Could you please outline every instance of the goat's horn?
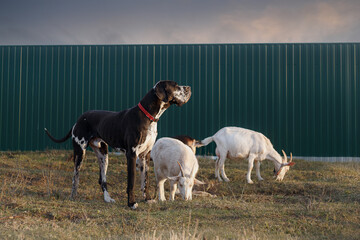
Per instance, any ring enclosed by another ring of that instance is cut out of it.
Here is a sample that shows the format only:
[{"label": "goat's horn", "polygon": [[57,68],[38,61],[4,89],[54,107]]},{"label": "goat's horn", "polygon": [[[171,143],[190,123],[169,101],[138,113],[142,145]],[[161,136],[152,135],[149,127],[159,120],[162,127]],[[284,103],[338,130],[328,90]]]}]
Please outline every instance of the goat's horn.
[{"label": "goat's horn", "polygon": [[292,153],[290,153],[290,161],[288,162],[292,162]]},{"label": "goat's horn", "polygon": [[283,163],[286,163],[287,161],[287,156],[284,150],[282,150],[282,151],[284,158]]},{"label": "goat's horn", "polygon": [[178,164],[180,168],[180,170],[182,177],[185,177],[183,169],[180,163],[177,161]]}]

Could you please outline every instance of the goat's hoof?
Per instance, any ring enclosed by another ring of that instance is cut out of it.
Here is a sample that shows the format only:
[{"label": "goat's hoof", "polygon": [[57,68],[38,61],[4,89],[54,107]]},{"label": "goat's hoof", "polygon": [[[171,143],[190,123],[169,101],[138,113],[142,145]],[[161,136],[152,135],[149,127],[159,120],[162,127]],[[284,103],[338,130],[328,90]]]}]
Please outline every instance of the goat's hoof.
[{"label": "goat's hoof", "polygon": [[146,200],[146,203],[151,204],[152,204],[156,203],[156,199],[149,199],[151,200]]},{"label": "goat's hoof", "polygon": [[247,184],[251,184],[255,183],[251,180],[247,182],[249,183]]},{"label": "goat's hoof", "polygon": [[225,183],[226,182],[229,182],[230,180],[228,178],[224,178]]},{"label": "goat's hoof", "polygon": [[260,181],[261,181],[265,180],[262,178],[257,179]]}]

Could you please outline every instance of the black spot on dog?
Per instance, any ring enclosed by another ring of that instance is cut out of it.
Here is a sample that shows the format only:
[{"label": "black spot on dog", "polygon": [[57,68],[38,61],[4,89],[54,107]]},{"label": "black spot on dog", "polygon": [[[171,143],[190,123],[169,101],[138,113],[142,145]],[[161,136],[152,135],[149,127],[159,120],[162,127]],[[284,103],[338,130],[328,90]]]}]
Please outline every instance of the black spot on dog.
[{"label": "black spot on dog", "polygon": [[104,155],[108,154],[108,148],[107,144],[106,144],[103,142],[101,142],[100,153]]}]

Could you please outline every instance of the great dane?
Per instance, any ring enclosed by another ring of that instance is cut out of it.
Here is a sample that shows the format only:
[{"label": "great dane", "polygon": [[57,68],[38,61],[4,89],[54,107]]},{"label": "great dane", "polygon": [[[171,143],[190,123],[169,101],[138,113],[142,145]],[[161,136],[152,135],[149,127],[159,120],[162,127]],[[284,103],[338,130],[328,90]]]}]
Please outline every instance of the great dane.
[{"label": "great dane", "polygon": [[82,161],[85,156],[86,148],[90,146],[98,158],[100,173],[99,183],[103,191],[105,202],[116,202],[110,196],[107,190],[106,178],[106,174],[108,166],[108,146],[125,152],[127,160],[128,181],[127,186],[128,202],[128,206],[133,209],[137,208],[134,191],[136,166],[136,160],[138,156],[141,161],[141,188],[146,201],[151,199],[148,190],[148,179],[147,172],[148,168],[149,154],[155,142],[157,135],[157,122],[166,109],[173,104],[180,106],[184,104],[190,99],[192,89],[188,86],[179,86],[175,81],[159,81],[143,98],[138,105],[120,112],[96,110],[86,112],[80,116],[75,124],[65,137],[61,139],[55,139],[45,127],[46,134],[55,142],[59,143],[63,142],[72,137],[74,153],[74,173],[72,187],[71,198],[75,197],[79,183],[79,173]]}]

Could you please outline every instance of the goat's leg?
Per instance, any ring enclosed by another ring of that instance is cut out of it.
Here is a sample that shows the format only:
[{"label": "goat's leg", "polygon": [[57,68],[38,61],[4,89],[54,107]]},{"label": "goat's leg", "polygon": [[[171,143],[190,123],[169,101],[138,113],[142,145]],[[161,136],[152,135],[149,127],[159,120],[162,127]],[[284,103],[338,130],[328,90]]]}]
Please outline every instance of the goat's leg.
[{"label": "goat's leg", "polygon": [[175,181],[170,181],[170,200],[173,201],[175,200],[175,195],[177,188],[177,182]]},{"label": "goat's leg", "polygon": [[224,166],[227,154],[226,152],[220,152],[220,157],[218,161],[218,172],[220,168],[221,172],[221,173],[222,179],[220,177],[220,175],[218,175],[218,177],[219,181],[223,181],[221,180],[223,179],[225,182],[229,182],[230,181],[227,177],[225,173]]},{"label": "goat's leg", "polygon": [[158,182],[158,187],[159,201],[166,201],[166,200],[164,192],[164,184],[166,180],[167,179],[163,179],[159,181]]},{"label": "goat's leg", "polygon": [[262,161],[258,160],[256,162],[256,174],[259,181],[263,181],[264,180],[261,176],[260,171],[260,162]]},{"label": "goat's leg", "polygon": [[227,177],[224,169],[224,164],[225,166],[224,162],[221,162],[221,166],[220,164],[221,168],[221,175],[223,179],[225,182],[229,182],[230,181]]},{"label": "goat's leg", "polygon": [[[219,162],[220,158],[218,156],[215,162],[215,178],[219,178],[220,177],[219,170]],[[221,181],[220,179],[219,181]]]},{"label": "goat's leg", "polygon": [[248,170],[246,178],[247,178],[247,181],[249,184],[253,184],[253,181],[251,179],[251,172],[253,168],[255,157],[255,156],[256,155],[250,154],[248,158]]},{"label": "goat's leg", "polygon": [[[219,171],[219,165],[220,155],[217,147],[216,149],[216,153],[217,159],[215,161],[215,178],[220,178]],[[221,179],[218,180],[221,181]]]}]

